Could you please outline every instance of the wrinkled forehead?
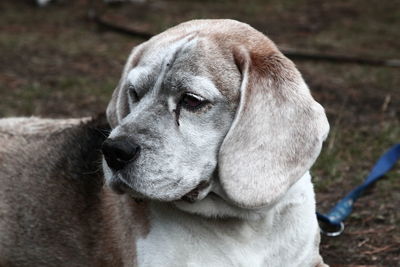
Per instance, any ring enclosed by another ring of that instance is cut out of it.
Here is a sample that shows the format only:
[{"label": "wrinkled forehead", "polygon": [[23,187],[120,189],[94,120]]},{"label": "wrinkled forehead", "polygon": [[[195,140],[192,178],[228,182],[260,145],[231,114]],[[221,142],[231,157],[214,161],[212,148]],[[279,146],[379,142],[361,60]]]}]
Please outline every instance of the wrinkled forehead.
[{"label": "wrinkled forehead", "polygon": [[234,61],[232,52],[222,48],[213,39],[202,36],[196,33],[192,33],[181,36],[157,39],[143,44],[135,49],[129,59],[125,75],[125,82],[140,87],[145,87],[155,83],[162,78],[163,82],[180,86],[188,86],[188,84],[198,82],[200,78],[203,84],[209,84],[216,88],[220,93],[232,101],[236,101],[238,98],[241,79],[241,75]]}]

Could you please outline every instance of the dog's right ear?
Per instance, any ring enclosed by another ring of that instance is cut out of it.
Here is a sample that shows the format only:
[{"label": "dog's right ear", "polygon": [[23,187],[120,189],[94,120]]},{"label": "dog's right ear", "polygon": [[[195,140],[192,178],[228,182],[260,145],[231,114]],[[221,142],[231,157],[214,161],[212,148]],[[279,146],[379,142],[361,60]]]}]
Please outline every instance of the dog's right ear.
[{"label": "dog's right ear", "polygon": [[245,48],[234,50],[234,58],[242,75],[241,96],[235,119],[221,146],[219,157],[219,175],[222,187],[230,201],[243,208],[259,208],[276,203],[298,179],[304,175],[314,162],[320,152],[322,144],[328,134],[329,126],[324,110],[312,97],[306,84],[294,64],[269,43],[265,37],[264,42],[252,50]]},{"label": "dog's right ear", "polygon": [[134,65],[138,62],[139,58],[140,51],[139,46],[133,49],[124,67],[122,75],[120,80],[112,95],[111,99],[109,103],[106,111],[107,119],[111,127],[111,128],[115,128],[120,124],[121,120],[129,114],[129,109],[128,94],[126,88],[126,78],[128,74],[129,70],[131,70]]}]

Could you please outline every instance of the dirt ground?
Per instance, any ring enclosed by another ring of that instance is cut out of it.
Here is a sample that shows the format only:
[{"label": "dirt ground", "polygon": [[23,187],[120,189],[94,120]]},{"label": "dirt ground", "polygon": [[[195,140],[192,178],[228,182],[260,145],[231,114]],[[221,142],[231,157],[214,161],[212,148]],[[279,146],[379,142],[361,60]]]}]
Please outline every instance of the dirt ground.
[{"label": "dirt ground", "polygon": [[[96,2],[97,8],[110,20],[125,26],[152,33],[156,33],[180,22],[195,18],[232,18],[246,22],[268,35],[281,48],[359,56],[369,58],[400,59],[400,0],[363,1],[359,0],[325,1],[308,0],[236,1],[219,0],[177,1],[147,0],[140,3],[106,6],[97,1],[81,0],[56,2],[44,8],[37,8],[29,1],[1,0],[0,8],[0,117],[37,115],[47,117],[71,117],[88,116],[104,111],[113,89],[117,83],[125,60],[132,47],[144,40],[104,30],[87,19],[88,8]],[[295,61],[310,87],[314,96],[326,109],[332,130],[320,157],[312,170],[317,194],[317,206],[319,211],[326,212],[343,196],[362,181],[380,154],[400,140],[400,68],[378,67],[310,61]],[[395,169],[365,194],[356,204],[353,212],[346,222],[346,231],[339,237],[322,237],[321,250],[326,262],[332,265],[400,266],[400,164]]]}]

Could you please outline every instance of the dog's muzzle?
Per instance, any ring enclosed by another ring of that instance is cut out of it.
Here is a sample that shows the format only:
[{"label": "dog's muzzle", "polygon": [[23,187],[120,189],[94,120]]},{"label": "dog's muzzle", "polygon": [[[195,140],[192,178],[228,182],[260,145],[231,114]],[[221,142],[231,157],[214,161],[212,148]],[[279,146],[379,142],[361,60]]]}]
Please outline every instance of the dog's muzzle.
[{"label": "dog's muzzle", "polygon": [[[108,166],[113,172],[117,172],[125,168],[128,164],[133,162],[138,158],[140,151],[140,146],[132,142],[127,138],[118,137],[114,139],[108,138],[102,145],[101,149],[105,160]],[[186,202],[193,203],[204,198],[208,193],[211,185],[209,181],[202,181],[195,187],[181,197],[179,197],[175,200],[182,200]],[[146,198],[137,192],[133,193],[135,190],[124,180],[120,177],[120,174],[116,173],[110,181],[109,185],[115,192],[120,194],[129,193],[134,199]]]}]

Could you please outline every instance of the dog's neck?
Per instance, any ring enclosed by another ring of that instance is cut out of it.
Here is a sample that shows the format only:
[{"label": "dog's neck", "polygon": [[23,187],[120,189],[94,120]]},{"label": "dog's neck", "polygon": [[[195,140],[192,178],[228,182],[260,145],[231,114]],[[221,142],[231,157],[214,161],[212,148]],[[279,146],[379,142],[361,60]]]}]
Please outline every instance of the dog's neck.
[{"label": "dog's neck", "polygon": [[[319,239],[318,226],[315,217],[315,206],[314,195],[310,176],[307,172],[297,183],[295,183],[281,201],[272,207],[254,211],[257,216],[251,216],[247,219],[243,218],[208,218],[180,210],[172,204],[151,202],[149,206],[149,232],[136,241],[138,266],[203,266],[212,264],[212,266],[227,266],[233,262],[238,266],[310,266],[320,260],[318,250]],[[314,258],[314,262],[308,262]]]}]

